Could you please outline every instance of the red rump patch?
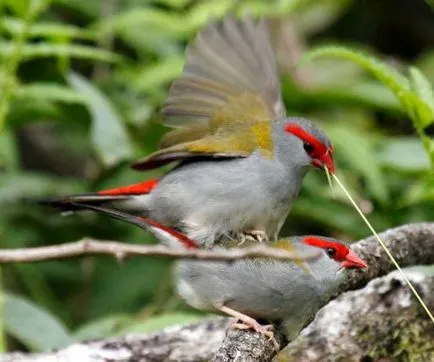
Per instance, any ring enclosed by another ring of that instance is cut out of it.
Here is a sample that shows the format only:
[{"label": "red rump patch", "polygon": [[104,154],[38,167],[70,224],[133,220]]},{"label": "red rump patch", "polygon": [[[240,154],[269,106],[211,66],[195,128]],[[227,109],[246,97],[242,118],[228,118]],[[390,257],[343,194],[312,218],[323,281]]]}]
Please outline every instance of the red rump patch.
[{"label": "red rump patch", "polygon": [[135,195],[148,194],[151,190],[155,188],[158,183],[158,179],[153,178],[146,181],[128,186],[111,189],[105,190],[98,192],[99,195]]},{"label": "red rump patch", "polygon": [[177,239],[188,249],[198,249],[198,245],[191,239],[182,233],[179,232],[173,229],[163,225],[150,219],[143,217],[138,217],[144,222],[147,224],[164,231],[168,233]]},{"label": "red rump patch", "polygon": [[333,259],[339,262],[347,260],[346,259],[346,257],[349,252],[349,248],[345,245],[342,244],[338,242],[331,241],[326,239],[322,239],[318,237],[312,236],[307,237],[303,238],[303,242],[306,244],[324,249],[333,248],[336,252],[335,257],[334,255]]},{"label": "red rump patch", "polygon": [[300,139],[304,142],[307,142],[312,145],[313,149],[312,153],[310,155],[315,158],[320,158],[328,151],[326,146],[315,137],[296,124],[292,123],[285,126],[285,131],[294,135]]}]

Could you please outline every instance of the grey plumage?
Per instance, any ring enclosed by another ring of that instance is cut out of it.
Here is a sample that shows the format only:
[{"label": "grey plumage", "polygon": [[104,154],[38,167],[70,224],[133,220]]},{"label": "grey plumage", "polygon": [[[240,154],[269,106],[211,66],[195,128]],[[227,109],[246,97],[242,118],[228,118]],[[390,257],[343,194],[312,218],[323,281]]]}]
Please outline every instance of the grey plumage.
[{"label": "grey plumage", "polygon": [[[183,261],[178,263],[174,272],[175,282],[178,294],[190,305],[197,309],[209,311],[217,311],[216,305],[223,305],[254,318],[282,322],[287,338],[293,339],[319,308],[336,290],[345,275],[344,271],[337,262],[329,258],[325,253],[320,259],[309,263],[310,273],[291,262],[287,262],[268,260],[255,260],[245,259],[230,263],[225,262]],[[290,238],[297,250],[304,252],[316,248],[301,243],[298,237]]]},{"label": "grey plumage", "polygon": [[[170,172],[163,177],[156,188],[148,196],[142,196],[141,207],[148,210],[145,215],[162,223],[181,229],[191,238],[208,247],[213,245],[215,239],[226,238],[243,230],[256,229],[264,230],[271,239],[276,237],[289,211],[289,207],[299,192],[303,178],[309,167],[310,160],[303,150],[301,141],[295,137],[284,135],[287,139],[276,147],[274,160],[267,159],[257,152],[246,158],[229,160],[193,162],[184,165]],[[277,139],[284,122],[276,122],[274,126]]]},{"label": "grey plumage", "polygon": [[[235,316],[252,328],[271,337],[270,331],[253,319],[263,319],[273,322],[282,322],[287,338],[293,339],[314,314],[335,292],[345,277],[345,268],[365,268],[367,264],[346,246],[331,238],[308,235],[278,240],[272,243],[273,247],[285,250],[297,251],[300,257],[320,253],[319,258],[309,262],[307,270],[289,261],[279,261],[268,258],[242,259],[231,262],[223,261],[207,261],[187,260],[179,261],[174,269],[174,279],[178,294],[191,306],[200,310],[222,312]],[[191,240],[186,240],[184,236],[144,218],[98,206],[84,205],[89,208],[109,216],[129,222],[151,232],[159,241],[172,248],[192,248],[195,243]],[[214,250],[221,249],[215,246]]]},{"label": "grey plumage", "polygon": [[200,32],[196,40],[188,47],[186,64],[183,76],[174,81],[163,109],[163,123],[178,128],[165,139],[166,147],[150,156],[147,160],[138,163],[138,167],[150,168],[174,161],[179,161],[178,165],[161,178],[155,188],[148,193],[139,195],[81,195],[49,200],[48,203],[66,210],[77,209],[72,203],[77,202],[103,206],[136,213],[150,218],[167,226],[181,230],[204,247],[210,247],[219,242],[226,245],[247,231],[258,230],[271,239],[275,239],[285,220],[291,205],[299,193],[304,178],[314,159],[304,148],[305,142],[298,136],[284,130],[286,125],[293,124],[316,139],[329,150],[331,143],[322,131],[311,122],[303,118],[286,117],[282,101],[277,67],[264,22],[255,23],[250,17],[238,20],[230,16],[221,21],[208,26]]}]

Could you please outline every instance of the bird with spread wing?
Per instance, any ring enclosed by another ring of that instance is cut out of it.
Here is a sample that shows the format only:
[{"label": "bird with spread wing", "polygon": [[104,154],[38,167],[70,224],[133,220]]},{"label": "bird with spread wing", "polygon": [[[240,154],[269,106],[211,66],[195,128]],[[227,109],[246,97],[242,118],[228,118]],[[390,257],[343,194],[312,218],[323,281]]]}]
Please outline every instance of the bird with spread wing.
[{"label": "bird with spread wing", "polygon": [[311,167],[328,168],[333,174],[334,166],[332,156],[333,148],[327,136],[309,120],[287,116],[282,102],[278,69],[265,22],[246,17],[239,20],[231,15],[202,29],[186,51],[186,62],[182,76],[173,82],[162,110],[162,120],[164,124],[175,129],[165,134],[159,150],[132,165],[135,170],[148,170],[176,162],[175,166],[159,179],[150,179],[137,184],[102,191],[92,194],[51,198],[43,202],[65,210],[85,210],[87,205],[99,205],[144,216],[162,225],[181,231],[204,247],[210,247],[217,243],[224,244],[234,239],[241,240],[252,239],[261,241],[276,238],[294,200],[299,192],[305,175]]}]

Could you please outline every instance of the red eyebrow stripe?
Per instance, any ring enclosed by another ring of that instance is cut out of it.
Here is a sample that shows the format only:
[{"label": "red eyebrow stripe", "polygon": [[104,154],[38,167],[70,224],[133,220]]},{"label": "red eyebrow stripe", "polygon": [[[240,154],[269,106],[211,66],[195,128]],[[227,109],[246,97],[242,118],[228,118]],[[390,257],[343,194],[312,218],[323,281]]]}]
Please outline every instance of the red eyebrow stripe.
[{"label": "red eyebrow stripe", "polygon": [[336,251],[336,256],[333,258],[338,261],[344,261],[346,256],[349,252],[349,248],[346,246],[340,243],[327,240],[318,237],[312,236],[310,236],[308,237],[303,238],[303,242],[306,244],[313,246],[323,248],[321,249],[334,248]]},{"label": "red eyebrow stripe", "polygon": [[318,237],[310,236],[311,237],[306,237],[303,239],[304,243],[317,247],[326,248],[331,247],[335,247],[338,243],[323,239],[322,239]]},{"label": "red eyebrow stripe", "polygon": [[314,136],[307,132],[302,128],[298,125],[294,123],[290,123],[285,126],[285,131],[294,135],[300,139],[304,142],[309,142],[314,148],[314,152],[313,150],[312,156],[316,157],[320,157],[328,151],[326,146]]}]

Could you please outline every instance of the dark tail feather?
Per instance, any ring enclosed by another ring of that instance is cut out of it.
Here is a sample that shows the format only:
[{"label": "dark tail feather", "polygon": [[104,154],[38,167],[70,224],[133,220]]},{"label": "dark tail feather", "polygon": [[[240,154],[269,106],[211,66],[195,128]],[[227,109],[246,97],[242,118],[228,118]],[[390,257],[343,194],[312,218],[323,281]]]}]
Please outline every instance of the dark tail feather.
[{"label": "dark tail feather", "polygon": [[30,203],[43,205],[50,206],[62,211],[77,211],[87,209],[89,205],[102,205],[108,202],[117,201],[130,198],[127,196],[113,196],[105,195],[90,194],[86,195],[75,195],[63,197],[58,197],[42,199],[25,200]]},{"label": "dark tail feather", "polygon": [[198,244],[189,238],[184,234],[175,230],[150,219],[111,209],[94,205],[79,203],[72,203],[72,206],[76,207],[82,210],[86,209],[94,211],[137,226],[152,233],[155,237],[165,245],[177,248],[181,247],[189,249],[194,249],[199,247]]},{"label": "dark tail feather", "polygon": [[71,206],[81,210],[91,210],[96,212],[119,220],[124,221],[137,226],[149,232],[149,227],[151,226],[147,223],[147,219],[127,213],[116,210],[103,207],[93,204],[89,204],[77,202],[71,202]]}]

